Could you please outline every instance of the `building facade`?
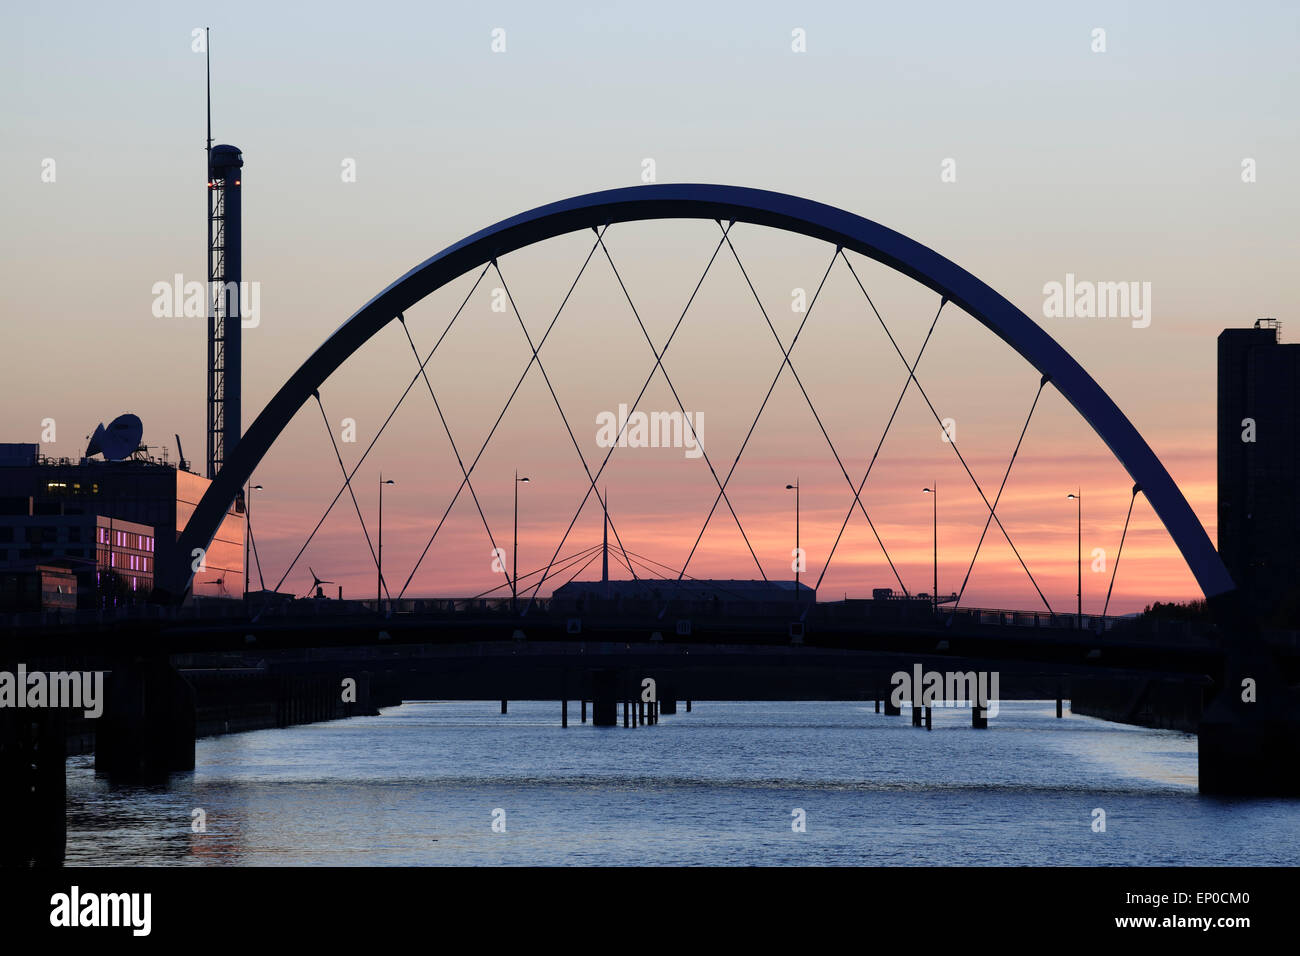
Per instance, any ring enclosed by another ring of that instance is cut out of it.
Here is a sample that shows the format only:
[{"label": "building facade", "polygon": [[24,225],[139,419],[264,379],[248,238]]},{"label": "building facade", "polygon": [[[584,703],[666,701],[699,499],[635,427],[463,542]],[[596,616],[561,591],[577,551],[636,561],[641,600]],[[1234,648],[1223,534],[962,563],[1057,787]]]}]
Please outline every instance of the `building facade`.
[{"label": "building facade", "polygon": [[[107,595],[120,604],[147,599],[153,584],[156,563],[180,559],[175,552],[176,539],[209,484],[206,478],[151,460],[112,461],[53,459],[41,456],[36,444],[0,444],[0,572],[33,572],[37,565],[57,559],[77,568],[81,606],[103,607]],[[244,513],[233,507],[204,555],[192,589],[195,594],[214,597],[243,597]]]},{"label": "building facade", "polygon": [[1262,622],[1289,625],[1300,618],[1300,511],[1296,498],[1296,485],[1300,472],[1300,345],[1281,343],[1277,321],[1263,318],[1250,329],[1225,329],[1218,338],[1218,547],[1227,569]]}]

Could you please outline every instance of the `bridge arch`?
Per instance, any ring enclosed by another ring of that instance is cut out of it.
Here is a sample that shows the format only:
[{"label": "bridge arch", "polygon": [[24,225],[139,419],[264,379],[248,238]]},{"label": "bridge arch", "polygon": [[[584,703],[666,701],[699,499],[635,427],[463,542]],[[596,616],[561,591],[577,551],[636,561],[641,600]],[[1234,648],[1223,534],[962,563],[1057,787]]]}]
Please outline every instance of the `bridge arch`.
[{"label": "bridge arch", "polygon": [[339,366],[382,328],[437,289],[472,270],[520,248],[575,231],[621,222],[666,219],[710,219],[766,226],[822,240],[869,257],[935,291],[983,324],[1044,375],[1107,445],[1145,495],[1175,543],[1207,599],[1236,590],[1233,581],[1195,513],[1149,445],[1096,381],[1034,321],[991,287],[930,248],[877,223],[841,209],[791,195],[753,188],[708,184],[651,184],[596,192],[544,205],[487,227],[427,259],[380,292],[339,327],[284,383],[243,435],[199,503],[178,540],[175,561],[156,570],[162,597],[179,601],[190,588],[192,549],[208,547],[223,517],[268,450],[300,408]]}]

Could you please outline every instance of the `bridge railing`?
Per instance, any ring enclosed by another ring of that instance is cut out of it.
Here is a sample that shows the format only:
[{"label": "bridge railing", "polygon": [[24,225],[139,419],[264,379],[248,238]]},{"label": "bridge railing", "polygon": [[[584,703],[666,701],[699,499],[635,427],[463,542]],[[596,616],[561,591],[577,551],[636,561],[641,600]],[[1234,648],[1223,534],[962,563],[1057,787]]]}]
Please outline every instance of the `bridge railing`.
[{"label": "bridge railing", "polygon": [[942,618],[952,617],[955,622],[960,621],[972,624],[1012,627],[1049,628],[1072,630],[1085,630],[1101,633],[1137,620],[1133,617],[1089,614],[1068,614],[1056,612],[982,608],[960,608],[955,611],[948,611],[941,608],[939,614]]}]

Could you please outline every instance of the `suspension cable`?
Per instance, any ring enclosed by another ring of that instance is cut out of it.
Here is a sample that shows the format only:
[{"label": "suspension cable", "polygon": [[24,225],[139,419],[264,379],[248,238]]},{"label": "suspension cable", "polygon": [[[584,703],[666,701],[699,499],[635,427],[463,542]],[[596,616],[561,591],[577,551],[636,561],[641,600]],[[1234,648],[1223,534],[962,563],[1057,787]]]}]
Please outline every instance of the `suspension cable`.
[{"label": "suspension cable", "polygon": [[1112,569],[1112,577],[1108,589],[1103,611],[1103,622],[1106,615],[1122,552],[1136,497],[1141,490],[1140,484],[1134,484],[1130,503],[1126,517],[1119,547]]},{"label": "suspension cable", "polygon": [[[784,361],[788,366],[836,461],[850,490],[854,493],[854,500],[870,527],[891,570],[894,574],[901,588],[907,593],[907,589],[859,495],[836,448],[797,371],[786,352]],[[751,280],[732,243],[728,237],[727,243],[769,329],[772,333],[779,348],[783,348],[780,337],[771,321]]]},{"label": "suspension cable", "polygon": [[[358,471],[419,378],[418,371],[412,378],[347,477],[349,481]],[[277,592],[293,569],[347,487],[347,481],[336,494],[292,560],[275,586]],[[427,364],[461,314],[465,306],[487,272],[489,265],[485,265],[469,292],[422,364]],[[260,610],[254,620],[260,619]]]},{"label": "suspension cable", "polygon": [[[445,417],[423,366],[420,371],[454,454],[490,542],[493,554],[497,552],[495,541],[482,507],[469,479],[469,475]],[[404,315],[399,314],[398,318],[415,357],[418,363],[419,355],[412,337],[406,325]]]},{"label": "suspension cable", "polygon": [[[538,368],[541,373],[585,472],[588,476],[590,489],[596,489],[596,478],[591,471],[562,406],[542,362],[537,354],[540,346],[533,343],[498,264],[494,260],[493,265],[501,282],[507,298],[533,353]],[[544,573],[535,587],[529,601],[521,615],[525,616],[532,605],[532,601],[546,580],[547,575]],[[604,515],[621,548],[622,542],[614,521],[605,508]],[[597,233],[597,244],[601,244],[602,236]]]},{"label": "suspension cable", "polygon": [[[1043,602],[1050,612],[1050,606],[1015,544],[994,511],[993,507],[957,446],[956,439],[952,438],[948,442],[992,515],[999,528]],[[918,390],[938,423],[943,427],[943,422],[925,390],[918,380],[913,379],[916,383]],[[872,308],[875,312],[875,307],[846,255],[845,261]],[[906,364],[906,359],[886,326],[885,328],[889,339],[900,359]],[[884,327],[883,318],[881,321],[882,327]]]},{"label": "suspension cable", "polygon": [[[411,571],[399,594],[399,599],[413,579],[464,486],[479,461],[513,401],[533,364],[537,359],[537,353],[536,349],[520,375],[506,402],[480,448],[466,475],[444,512]],[[596,250],[597,246],[594,242],[570,287],[537,346],[538,351],[546,341]],[[494,259],[485,266],[484,273],[496,263]]]},{"label": "suspension cable", "polygon": [[[343,461],[333,434],[333,430],[326,414],[318,391],[313,390],[313,396],[317,402],[321,412],[323,421],[330,438],[332,447],[344,476],[346,486],[352,500],[368,546],[370,550],[377,569],[379,565],[375,550],[370,538],[363,516],[351,484],[351,478]],[[379,578],[384,587],[385,594],[390,597],[386,584],[380,571]]]},{"label": "suspension cable", "polygon": [[[874,466],[908,389],[914,380],[914,373],[927,347],[943,308],[947,301],[945,297],[941,302],[915,360],[908,368],[909,374],[898,397],[862,479],[857,488],[857,494],[860,495]],[[844,519],[813,590],[818,590],[834,556],[849,521],[853,513],[853,503],[850,503]],[[908,593],[904,586],[904,594]]]},{"label": "suspension cable", "polygon": [[[999,502],[1035,410],[1044,388],[1050,379],[1048,375],[1043,375],[1018,440],[1009,461],[993,504],[993,509],[986,521],[956,599],[951,609],[950,622],[958,607],[967,585],[984,539],[991,524],[994,512]],[[936,594],[935,601],[939,600]],[[1050,604],[1048,608],[1050,614]]]},{"label": "suspension cable", "polygon": [[[695,433],[687,412],[674,384],[663,365],[660,357],[617,268],[603,240],[601,246],[621,289],[652,352],[656,357],[656,366],[663,374],[665,380],[682,414],[685,428],[689,429],[715,482],[718,486],[741,535],[761,575],[766,579],[762,566],[735,509],[722,484],[702,442]],[[730,244],[727,235],[734,221],[724,228],[718,220],[719,228],[723,230],[722,240]]]},{"label": "suspension cable", "polygon": [[[656,363],[652,367],[631,407],[635,409],[652,381],[655,373],[661,366],[662,358],[672,343],[713,264],[722,246],[722,240],[719,240],[707,264],[662,349],[656,353]],[[556,549],[557,555],[567,539],[592,492],[596,487],[596,482],[604,471],[627,426],[627,420],[620,427],[619,434],[611,444],[592,482],[588,487],[582,499]],[[616,540],[621,550],[623,546],[616,533]],[[600,233],[597,233],[599,246]]]},{"label": "suspension cable", "polygon": [[[699,545],[726,487],[735,471],[737,466],[786,366],[790,352],[793,350],[819,296],[835,260],[834,255],[823,275],[804,315],[788,348],[783,348],[783,359],[745,437],[740,446],[717,496],[689,553],[679,575],[679,581],[683,576]],[[839,254],[838,246],[835,255]]]}]

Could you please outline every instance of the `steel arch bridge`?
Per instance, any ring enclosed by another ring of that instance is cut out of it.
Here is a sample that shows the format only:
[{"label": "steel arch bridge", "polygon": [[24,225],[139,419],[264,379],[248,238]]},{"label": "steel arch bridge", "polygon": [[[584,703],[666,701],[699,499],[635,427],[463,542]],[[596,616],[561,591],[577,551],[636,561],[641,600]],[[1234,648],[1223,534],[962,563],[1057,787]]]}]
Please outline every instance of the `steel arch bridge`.
[{"label": "steel arch bridge", "polygon": [[[1039,391],[1049,383],[1070,403],[1117,458],[1153,507],[1207,598],[1217,598],[1235,591],[1235,585],[1194,511],[1149,445],[1095,380],[1034,321],[988,285],[928,247],[872,221],[846,211],[800,197],[752,188],[709,184],[652,184],[591,193],[542,206],[485,228],[438,253],[393,282],[348,319],[289,377],[247,430],[197,506],[177,542],[173,560],[157,568],[158,599],[180,602],[192,584],[191,554],[210,545],[219,525],[261,460],[297,412],[314,397],[325,380],[369,339],[435,290],[518,249],[582,229],[600,231],[614,223],[675,219],[715,219],[723,229],[723,241],[734,223],[760,225],[813,238],[870,258],[940,294],[942,306],[950,301],[988,328],[1042,374]],[[899,352],[910,375],[904,390],[915,380],[915,365]],[[996,503],[985,498],[990,520],[996,520]]]}]

